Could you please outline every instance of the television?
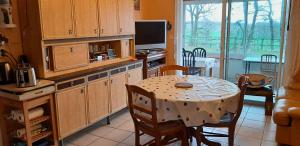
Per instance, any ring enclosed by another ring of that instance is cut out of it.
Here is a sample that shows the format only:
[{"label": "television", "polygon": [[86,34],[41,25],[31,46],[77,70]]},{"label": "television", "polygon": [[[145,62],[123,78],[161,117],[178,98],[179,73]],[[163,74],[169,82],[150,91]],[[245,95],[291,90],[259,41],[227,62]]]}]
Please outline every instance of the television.
[{"label": "television", "polygon": [[135,36],[135,41],[136,49],[164,49],[166,48],[167,38],[167,21],[165,20],[143,20],[139,21],[136,21],[135,24],[136,35]]}]

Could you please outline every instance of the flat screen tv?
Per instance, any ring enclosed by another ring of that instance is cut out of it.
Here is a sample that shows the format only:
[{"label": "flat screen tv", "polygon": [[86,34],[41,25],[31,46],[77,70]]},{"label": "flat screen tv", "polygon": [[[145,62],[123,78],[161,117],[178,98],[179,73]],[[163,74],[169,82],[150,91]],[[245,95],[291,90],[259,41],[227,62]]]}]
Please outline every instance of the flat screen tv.
[{"label": "flat screen tv", "polygon": [[135,37],[135,41],[136,49],[156,49],[156,48],[160,49],[164,49],[166,48],[167,38],[167,21],[165,20],[143,20],[141,21],[136,21],[135,24],[136,33]]}]

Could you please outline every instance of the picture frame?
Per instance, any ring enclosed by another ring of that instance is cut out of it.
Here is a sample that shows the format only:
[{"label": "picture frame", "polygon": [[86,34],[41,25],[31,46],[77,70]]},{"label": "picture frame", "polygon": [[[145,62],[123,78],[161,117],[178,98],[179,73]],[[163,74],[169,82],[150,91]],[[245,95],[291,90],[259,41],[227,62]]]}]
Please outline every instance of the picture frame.
[{"label": "picture frame", "polygon": [[136,11],[140,11],[140,0],[134,0],[134,10]]}]

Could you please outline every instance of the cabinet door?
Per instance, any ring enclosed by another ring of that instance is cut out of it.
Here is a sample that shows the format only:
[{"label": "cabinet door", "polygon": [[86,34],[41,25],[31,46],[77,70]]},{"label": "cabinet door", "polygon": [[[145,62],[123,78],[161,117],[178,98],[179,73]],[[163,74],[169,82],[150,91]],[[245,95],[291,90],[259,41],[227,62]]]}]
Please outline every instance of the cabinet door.
[{"label": "cabinet door", "polygon": [[74,22],[72,16],[72,0],[40,0],[41,18],[43,37],[45,39],[57,39],[70,38],[75,36],[74,34],[73,26]]},{"label": "cabinet door", "polygon": [[97,81],[88,84],[88,105],[89,123],[91,124],[103,118],[109,114],[109,96],[108,79],[105,79]]},{"label": "cabinet door", "polygon": [[58,118],[58,122],[59,138],[63,138],[70,135],[86,126],[86,112],[85,87],[79,87],[57,93],[56,96],[57,114]]},{"label": "cabinet door", "polygon": [[97,4],[98,4],[97,0],[74,0],[75,11],[75,15],[76,36],[79,37],[96,37],[99,35],[98,20],[98,13]]},{"label": "cabinet door", "polygon": [[134,13],[134,1],[132,0],[118,0],[118,6],[119,30],[119,34],[124,35],[131,35],[135,33]]},{"label": "cabinet door", "polygon": [[138,82],[142,80],[142,68],[136,68],[138,69],[130,70],[128,72],[128,84],[130,85],[134,85],[138,83]]},{"label": "cabinet door", "polygon": [[88,52],[88,45],[86,44],[76,44],[72,45],[67,45],[55,46],[51,49],[53,49],[53,59],[54,71],[58,71],[63,70],[70,69],[74,68],[88,65],[89,61]]},{"label": "cabinet door", "polygon": [[117,0],[100,0],[98,1],[99,5],[99,12],[100,20],[99,18],[100,24],[100,36],[114,36],[118,34],[117,27],[118,27],[117,22]]},{"label": "cabinet door", "polygon": [[115,75],[111,77],[111,84],[110,88],[111,92],[111,105],[112,113],[116,112],[127,106],[127,96],[125,84],[126,84],[126,73],[120,73],[122,74]]}]

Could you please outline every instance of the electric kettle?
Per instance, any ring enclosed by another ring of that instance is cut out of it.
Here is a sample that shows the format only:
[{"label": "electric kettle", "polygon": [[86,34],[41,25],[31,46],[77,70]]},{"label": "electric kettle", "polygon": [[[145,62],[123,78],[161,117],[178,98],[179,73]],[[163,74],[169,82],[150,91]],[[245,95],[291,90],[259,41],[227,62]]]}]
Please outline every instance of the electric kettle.
[{"label": "electric kettle", "polygon": [[0,85],[3,84],[8,84],[13,82],[13,71],[10,64],[7,62],[0,62]]}]

